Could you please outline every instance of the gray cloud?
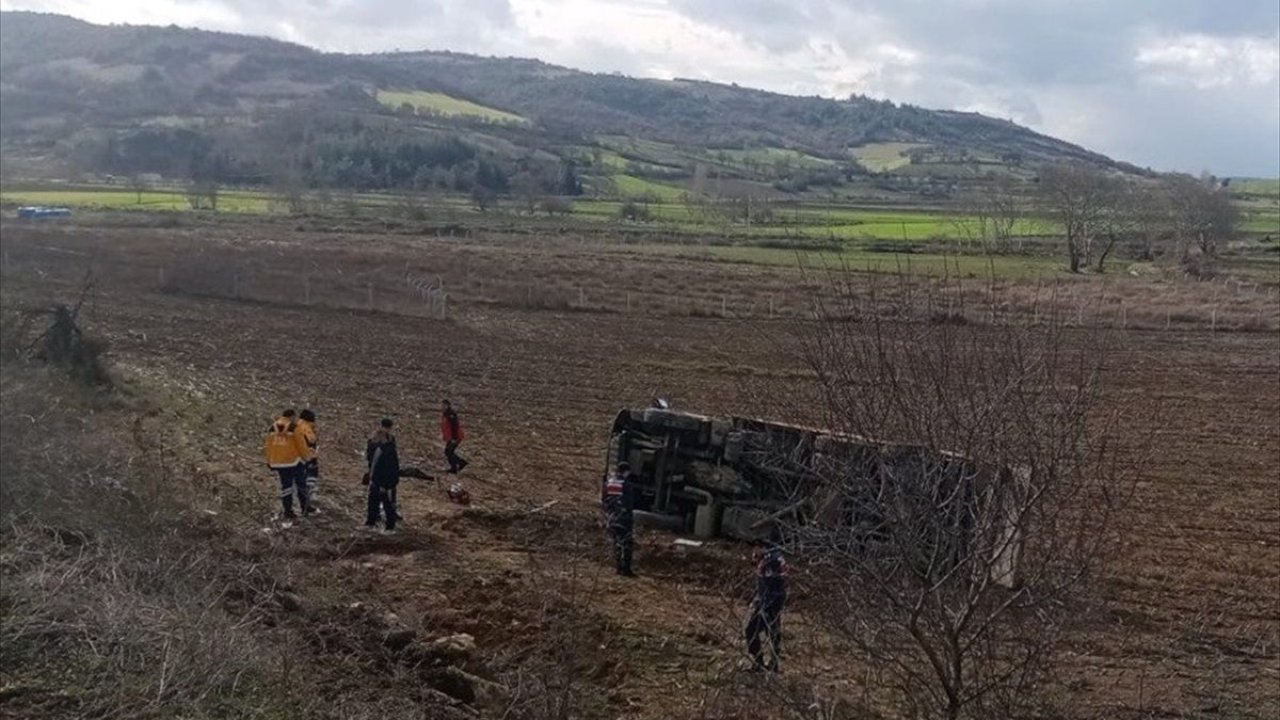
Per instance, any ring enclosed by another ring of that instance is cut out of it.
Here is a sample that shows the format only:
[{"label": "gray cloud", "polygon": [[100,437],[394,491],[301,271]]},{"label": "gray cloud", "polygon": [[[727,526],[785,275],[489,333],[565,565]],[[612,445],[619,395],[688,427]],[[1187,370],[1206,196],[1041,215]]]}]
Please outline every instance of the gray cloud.
[{"label": "gray cloud", "polygon": [[1272,0],[1245,0],[1228,4],[1209,0],[900,0],[891,3],[868,0],[764,0],[743,4],[728,0],[672,0],[683,13],[742,36],[747,41],[777,51],[795,50],[813,37],[831,37],[850,59],[868,59],[874,46],[889,43],[914,55],[913,62],[880,64],[880,71],[855,75],[856,80],[832,86],[840,92],[855,91],[932,107],[971,109],[1006,117],[1127,160],[1162,168],[1273,175],[1280,173],[1280,58],[1280,4]]}]

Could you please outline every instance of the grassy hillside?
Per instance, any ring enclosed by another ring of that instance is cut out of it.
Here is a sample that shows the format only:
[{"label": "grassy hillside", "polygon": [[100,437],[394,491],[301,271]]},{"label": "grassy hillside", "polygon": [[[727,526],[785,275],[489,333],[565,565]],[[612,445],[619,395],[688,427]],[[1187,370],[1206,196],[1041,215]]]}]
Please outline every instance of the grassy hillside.
[{"label": "grassy hillside", "polygon": [[349,55],[325,53],[270,39],[167,27],[99,26],[61,16],[7,11],[0,26],[0,145],[9,178],[67,178],[67,167],[91,178],[156,174],[170,181],[207,178],[224,184],[367,190],[402,189],[505,193],[531,188],[547,194],[573,194],[580,189],[605,188],[621,197],[638,191],[670,196],[672,187],[715,188],[716,194],[909,201],[916,194],[946,194],[975,175],[974,168],[1017,175],[1043,162],[1073,159],[1120,168],[1103,156],[1003,121],[972,114],[936,111],[857,97],[844,100],[792,96],[706,82],[649,80],[587,73],[531,60],[483,58],[446,52]]},{"label": "grassy hillside", "polygon": [[448,116],[475,117],[496,122],[523,123],[524,119],[516,115],[437,92],[417,91],[379,90],[375,93],[378,101],[389,108],[396,109],[408,105],[420,113]]}]

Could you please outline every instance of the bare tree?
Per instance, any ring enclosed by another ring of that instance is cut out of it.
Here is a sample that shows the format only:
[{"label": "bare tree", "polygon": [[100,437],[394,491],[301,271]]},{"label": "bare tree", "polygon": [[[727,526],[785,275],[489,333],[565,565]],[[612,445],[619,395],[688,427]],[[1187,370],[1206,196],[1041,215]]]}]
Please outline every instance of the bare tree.
[{"label": "bare tree", "polygon": [[797,451],[820,470],[811,487],[798,489],[796,507],[811,508],[811,517],[781,517],[794,553],[811,572],[818,622],[865,661],[890,673],[900,702],[916,717],[971,718],[1014,717],[1035,700],[1063,633],[1088,605],[1090,580],[1114,543],[1112,518],[1132,479],[1117,466],[1111,436],[1118,419],[1118,409],[1106,401],[1104,372],[1112,337],[1102,330],[1067,331],[1064,318],[1049,312],[1038,325],[1023,325],[993,313],[990,326],[928,322],[936,313],[939,296],[904,285],[891,300],[835,276],[815,301],[816,319],[796,330],[796,351],[816,377],[811,398],[822,423],[832,431],[830,442]]},{"label": "bare tree", "polygon": [[958,237],[980,247],[984,253],[1003,253],[1015,250],[1015,234],[1018,223],[1024,215],[1021,199],[1009,177],[1000,177],[990,187],[971,193],[960,198],[956,204],[962,215],[953,222]]},{"label": "bare tree", "polygon": [[1174,230],[1179,240],[1184,261],[1190,256],[1193,246],[1206,258],[1216,258],[1220,245],[1235,237],[1240,218],[1240,211],[1224,190],[1212,179],[1196,179],[1186,175],[1174,175],[1166,181],[1173,212],[1172,217]]},{"label": "bare tree", "polygon": [[140,174],[129,175],[128,182],[129,187],[135,192],[136,198],[136,204],[142,205],[142,194],[149,189],[149,184],[145,178]]},{"label": "bare tree", "polygon": [[217,181],[205,179],[194,181],[187,188],[187,197],[188,203],[193,210],[208,209],[212,211],[217,211],[219,188]]},{"label": "bare tree", "polygon": [[490,189],[482,185],[477,184],[473,186],[470,192],[470,198],[475,208],[481,212],[485,212],[496,205],[498,199],[496,193]]},{"label": "bare tree", "polygon": [[1172,218],[1173,208],[1167,190],[1154,182],[1137,182],[1130,196],[1131,210],[1134,216],[1134,236],[1135,242],[1134,255],[1143,260],[1154,260],[1163,250],[1159,245],[1172,234]]},{"label": "bare tree", "polygon": [[1107,203],[1111,184],[1106,175],[1092,166],[1081,163],[1060,163],[1047,166],[1041,171],[1039,199],[1041,209],[1060,224],[1065,234],[1069,269],[1073,273],[1089,266],[1092,255],[1093,245],[1101,216]]},{"label": "bare tree", "polygon": [[1107,191],[1098,214],[1096,235],[1098,239],[1095,247],[1097,254],[1095,270],[1100,274],[1105,272],[1105,262],[1122,239],[1128,238],[1137,232],[1142,211],[1140,191],[1133,181],[1118,179],[1106,181]]}]

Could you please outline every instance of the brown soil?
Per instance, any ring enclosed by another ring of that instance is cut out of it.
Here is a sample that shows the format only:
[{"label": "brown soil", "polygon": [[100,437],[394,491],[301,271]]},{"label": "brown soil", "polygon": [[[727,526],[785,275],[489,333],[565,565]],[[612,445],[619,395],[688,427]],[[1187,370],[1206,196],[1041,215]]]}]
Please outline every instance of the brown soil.
[{"label": "brown soil", "polygon": [[[585,286],[591,294],[679,292],[708,298],[777,296],[779,305],[802,306],[803,290],[789,271],[641,255],[621,247],[567,240],[448,240],[306,232],[270,225],[184,229],[71,226],[33,229],[4,225],[6,307],[74,297],[89,266],[95,287],[85,310],[87,328],[110,339],[114,362],[124,375],[165,392],[180,409],[203,503],[247,537],[244,553],[282,552],[289,557],[285,622],[303,632],[340,692],[369,692],[359,675],[380,667],[421,674],[427,686],[448,689],[450,666],[506,688],[470,703],[497,716],[510,703],[551,713],[552,688],[600,717],[735,716],[730,700],[756,692],[736,671],[749,572],[748,549],[726,542],[681,552],[659,531],[641,535],[634,581],[613,576],[596,521],[596,489],[612,415],[658,393],[697,411],[774,415],[760,398],[800,389],[804,377],[771,339],[789,320],[733,321],[663,306],[650,313],[586,312],[567,303],[457,302],[443,321],[426,317],[415,291],[394,295],[373,313],[363,309],[362,285],[404,286],[406,265],[460,283]],[[1280,711],[1280,347],[1275,333],[1129,332],[1116,367],[1117,399],[1133,407],[1132,441],[1156,441],[1136,499],[1124,519],[1131,545],[1106,585],[1109,611],[1091,632],[1074,639],[1059,679],[1078,717],[1275,717]],[[406,529],[396,538],[355,534],[363,509],[359,451],[380,416],[396,417],[402,456],[437,473],[442,466],[436,409],[442,396],[453,400],[469,430],[462,451],[473,460],[463,479],[475,502],[466,510],[448,501],[439,482],[406,481],[400,491]],[[273,522],[275,483],[258,461],[260,432],[279,407],[304,404],[317,408],[322,439],[324,516],[283,531]],[[803,574],[788,621],[790,659],[783,694],[808,683],[858,702],[875,700],[874,672],[852,666],[806,621]],[[236,299],[226,292],[197,293],[202,259],[205,278],[229,271],[273,279],[274,294]],[[309,306],[288,279],[319,267],[354,279],[342,293],[318,281]],[[472,634],[478,650],[467,659],[441,659],[423,648],[432,640],[458,633]],[[411,640],[387,638],[398,627],[414,631]]]}]

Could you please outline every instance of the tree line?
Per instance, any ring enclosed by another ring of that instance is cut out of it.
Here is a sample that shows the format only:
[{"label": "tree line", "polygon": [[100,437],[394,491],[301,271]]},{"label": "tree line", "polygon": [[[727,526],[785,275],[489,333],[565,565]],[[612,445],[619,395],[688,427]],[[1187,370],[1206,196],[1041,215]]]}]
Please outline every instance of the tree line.
[{"label": "tree line", "polygon": [[1228,193],[1228,183],[1207,175],[1198,178],[1177,173],[1153,178],[1116,174],[1085,163],[1059,163],[1044,166],[1030,186],[1020,185],[1007,178],[998,178],[980,189],[960,197],[955,206],[963,217],[956,222],[956,236],[989,253],[1021,252],[1024,239],[1037,221],[1049,221],[1063,238],[1066,264],[1070,272],[1104,272],[1107,261],[1122,252],[1136,261],[1175,257],[1192,274],[1212,273],[1221,250],[1238,234],[1241,212]]}]

